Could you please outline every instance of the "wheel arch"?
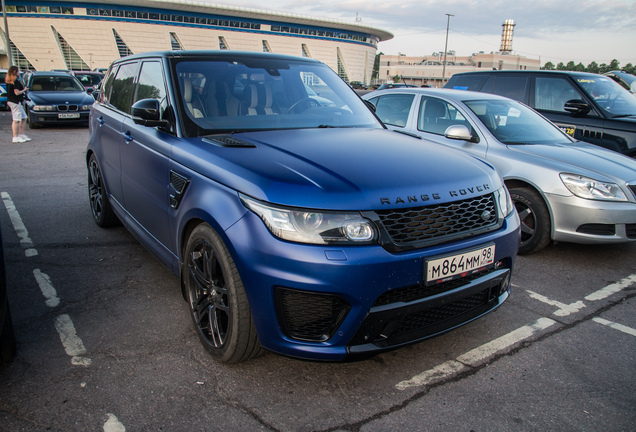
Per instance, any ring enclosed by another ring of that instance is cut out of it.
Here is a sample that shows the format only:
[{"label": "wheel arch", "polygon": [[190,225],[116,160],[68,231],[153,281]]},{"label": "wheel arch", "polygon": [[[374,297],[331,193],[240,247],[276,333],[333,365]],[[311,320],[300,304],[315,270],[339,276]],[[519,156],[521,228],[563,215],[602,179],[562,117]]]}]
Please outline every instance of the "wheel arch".
[{"label": "wheel arch", "polygon": [[530,189],[537,193],[541,198],[546,206],[550,218],[551,234],[550,232],[551,238],[554,238],[554,218],[552,209],[549,201],[546,197],[543,191],[535,185],[524,180],[515,178],[511,178],[507,179],[504,179],[504,183],[509,190],[513,188],[523,188]]}]

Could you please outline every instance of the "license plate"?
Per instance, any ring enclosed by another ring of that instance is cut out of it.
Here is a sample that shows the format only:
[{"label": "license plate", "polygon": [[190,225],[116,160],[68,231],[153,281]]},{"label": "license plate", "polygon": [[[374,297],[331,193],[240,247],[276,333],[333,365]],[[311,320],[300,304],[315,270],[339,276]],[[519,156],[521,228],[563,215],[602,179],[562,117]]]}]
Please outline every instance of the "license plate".
[{"label": "license plate", "polygon": [[80,118],[80,114],[78,113],[59,113],[58,116],[59,119],[67,119]]},{"label": "license plate", "polygon": [[441,258],[432,260],[426,261],[426,279],[427,285],[431,285],[468,276],[493,265],[495,253],[495,244],[477,250]]}]

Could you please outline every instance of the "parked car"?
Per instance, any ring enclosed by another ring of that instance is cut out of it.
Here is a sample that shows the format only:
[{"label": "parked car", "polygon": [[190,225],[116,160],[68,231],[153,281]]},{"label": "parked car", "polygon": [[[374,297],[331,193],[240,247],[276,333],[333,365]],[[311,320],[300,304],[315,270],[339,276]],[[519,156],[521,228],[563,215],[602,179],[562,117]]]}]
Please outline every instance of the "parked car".
[{"label": "parked car", "polygon": [[603,74],[604,76],[608,76],[619,84],[631,93],[636,95],[636,76],[627,72],[623,71],[611,71]]},{"label": "parked car", "polygon": [[27,98],[24,102],[25,109],[29,126],[33,129],[49,124],[88,123],[89,111],[95,100],[84,88],[82,84],[73,76],[63,72],[40,71],[30,73],[25,84],[27,91]]},{"label": "parked car", "polygon": [[444,87],[453,89],[470,90],[496,94],[520,101],[535,109],[576,139],[589,142],[636,158],[636,99],[611,78],[589,73],[562,71],[480,71],[462,73],[453,75]]},{"label": "parked car", "polygon": [[7,101],[6,83],[5,81],[8,70],[6,69],[0,69],[0,109],[4,110],[8,110]]},{"label": "parked car", "polygon": [[6,271],[2,233],[0,229],[0,363],[4,364],[10,361],[16,353],[16,341],[11,318],[8,299]]},{"label": "parked car", "polygon": [[104,73],[100,72],[86,71],[74,71],[73,74],[82,84],[86,90],[93,90],[97,87],[104,77]]},{"label": "parked car", "polygon": [[[520,254],[537,252],[549,244],[550,240],[577,243],[615,243],[636,241],[636,160],[588,143],[576,141],[533,110],[514,100],[493,95],[467,91],[426,89],[404,89],[369,93],[362,97],[375,104],[377,116],[390,128],[449,146],[485,159],[497,168],[505,181],[521,219],[521,239]],[[428,141],[422,141],[421,146],[428,146]]]},{"label": "parked car", "polygon": [[409,88],[414,87],[412,88],[418,87],[414,85],[410,85],[403,83],[383,83],[376,89],[381,90],[387,89],[402,88]]},{"label": "parked car", "polygon": [[359,89],[364,90],[368,89],[368,86],[365,84],[359,81],[352,81],[348,84],[354,89]]},{"label": "parked car", "polygon": [[[220,362],[238,362],[258,355],[264,349],[299,358],[336,361],[395,348],[447,331],[495,309],[508,297],[510,276],[519,243],[519,220],[500,176],[491,165],[441,145],[415,146],[409,137],[386,130],[354,91],[327,65],[312,59],[264,53],[221,51],[171,51],[138,54],[115,61],[103,82],[100,99],[91,110],[87,155],[89,201],[95,222],[104,228],[121,221],[158,259],[179,276],[196,332],[209,353]],[[330,91],[335,107],[317,106],[306,91],[306,81]],[[194,82],[205,83],[201,91],[191,89]],[[241,98],[235,96],[235,87],[241,87]]]}]

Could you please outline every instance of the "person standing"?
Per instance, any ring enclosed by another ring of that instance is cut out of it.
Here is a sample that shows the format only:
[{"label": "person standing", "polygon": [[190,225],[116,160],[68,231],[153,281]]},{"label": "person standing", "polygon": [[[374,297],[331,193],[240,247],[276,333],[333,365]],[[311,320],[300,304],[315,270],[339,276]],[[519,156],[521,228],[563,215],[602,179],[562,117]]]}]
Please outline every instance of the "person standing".
[{"label": "person standing", "polygon": [[8,70],[5,78],[7,95],[7,103],[11,110],[12,114],[12,121],[13,143],[20,143],[32,140],[28,136],[24,134],[25,125],[27,116],[22,104],[26,90],[20,81],[18,80],[19,70],[17,66],[11,66]]}]

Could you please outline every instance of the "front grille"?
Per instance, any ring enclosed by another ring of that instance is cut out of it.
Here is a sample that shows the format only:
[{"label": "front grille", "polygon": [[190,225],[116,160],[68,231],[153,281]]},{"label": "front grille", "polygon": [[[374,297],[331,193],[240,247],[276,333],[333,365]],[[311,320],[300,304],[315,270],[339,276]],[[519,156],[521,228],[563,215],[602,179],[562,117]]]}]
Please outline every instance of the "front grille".
[{"label": "front grille", "polygon": [[396,303],[406,303],[446,292],[467,284],[474,280],[487,274],[491,273],[496,270],[493,268],[483,270],[474,274],[458,279],[441,283],[433,286],[428,286],[421,284],[391,290],[384,293],[374,302],[373,307],[381,306]]},{"label": "front grille", "polygon": [[580,233],[592,235],[605,236],[613,236],[616,234],[615,225],[611,224],[585,224],[578,227],[576,231]]},{"label": "front grille", "polygon": [[446,242],[456,238],[472,235],[496,229],[501,223],[498,218],[495,201],[493,194],[489,194],[460,201],[415,208],[382,210],[376,212],[380,222],[390,238],[392,243],[402,250],[411,247],[419,247]]},{"label": "front grille", "polygon": [[78,111],[79,110],[79,106],[77,105],[58,105],[57,107],[60,112],[74,111]]},{"label": "front grille", "polygon": [[331,338],[350,310],[349,304],[339,297],[333,295],[312,293],[278,287],[275,294],[277,313],[281,328],[288,337],[299,340],[318,342],[326,341]]},{"label": "front grille", "polygon": [[416,330],[420,330],[445,321],[468,312],[487,303],[489,299],[490,290],[485,290],[474,295],[449,304],[437,307],[421,312],[408,315],[403,319],[399,327],[392,332],[392,337],[397,337]]}]

